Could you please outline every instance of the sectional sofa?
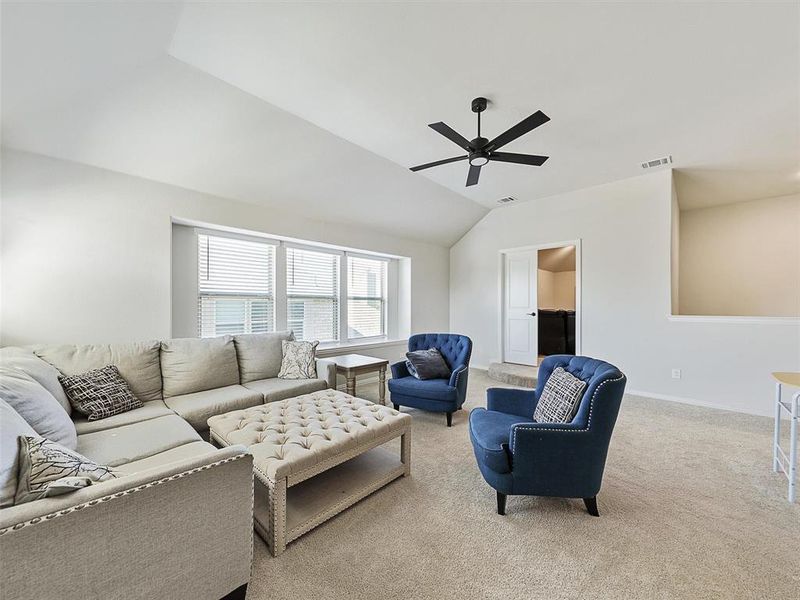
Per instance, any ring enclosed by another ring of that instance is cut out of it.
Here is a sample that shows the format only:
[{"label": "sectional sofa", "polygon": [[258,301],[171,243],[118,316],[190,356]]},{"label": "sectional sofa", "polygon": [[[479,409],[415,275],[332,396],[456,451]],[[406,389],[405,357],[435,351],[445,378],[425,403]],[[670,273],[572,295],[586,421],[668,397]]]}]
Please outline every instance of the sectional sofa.
[{"label": "sectional sofa", "polygon": [[89,421],[72,411],[71,416],[77,436],[77,451],[96,462],[116,468],[123,476],[66,495],[0,508],[0,559],[3,565],[2,592],[6,598],[139,598],[210,599],[244,597],[252,562],[252,458],[243,447],[216,448],[206,441],[208,417],[335,386],[335,365],[321,359],[317,364],[319,379],[291,381],[277,378],[282,358],[281,341],[292,336],[287,332],[201,339],[178,339],[125,344],[9,347],[0,350],[2,368],[22,370],[54,396],[68,413],[71,409],[57,378],[59,374],[73,375],[114,363],[144,405],[134,410],[97,421]]}]

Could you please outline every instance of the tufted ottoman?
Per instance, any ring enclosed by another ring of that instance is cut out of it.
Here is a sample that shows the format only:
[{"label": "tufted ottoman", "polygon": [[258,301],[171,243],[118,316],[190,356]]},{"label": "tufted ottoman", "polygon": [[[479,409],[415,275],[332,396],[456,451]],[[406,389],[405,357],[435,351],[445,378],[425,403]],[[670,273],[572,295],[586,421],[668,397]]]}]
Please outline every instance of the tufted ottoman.
[{"label": "tufted ottoman", "polygon": [[[276,556],[285,550],[287,544],[398,477],[410,474],[410,449],[411,417],[389,408],[331,389],[233,412],[208,418],[211,441],[221,446],[241,444],[249,447],[254,459],[255,487],[254,526]],[[386,448],[377,448],[400,437],[400,456]]]}]

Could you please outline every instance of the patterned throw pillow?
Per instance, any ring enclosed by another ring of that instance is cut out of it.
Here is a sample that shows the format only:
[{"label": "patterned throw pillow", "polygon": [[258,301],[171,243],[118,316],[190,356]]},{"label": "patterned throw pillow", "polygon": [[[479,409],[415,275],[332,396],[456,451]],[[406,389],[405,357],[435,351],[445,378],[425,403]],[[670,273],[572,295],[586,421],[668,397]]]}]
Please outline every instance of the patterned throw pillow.
[{"label": "patterned throw pillow", "polygon": [[414,378],[420,379],[419,375],[414,365],[410,360],[406,360],[405,363],[407,370],[411,376],[416,377]]},{"label": "patterned throw pillow", "polygon": [[116,366],[110,365],[78,375],[58,377],[60,382],[74,409],[87,416],[89,421],[98,420],[144,406],[142,401],[135,396],[126,382],[121,376]]},{"label": "patterned throw pillow", "polygon": [[561,367],[557,367],[552,372],[545,385],[533,415],[534,421],[544,423],[566,423],[571,422],[577,412],[582,396],[587,384]]},{"label": "patterned throw pillow", "polygon": [[56,443],[41,437],[19,436],[19,473],[15,504],[19,504],[47,497],[65,494],[90,485],[95,482],[104,481],[118,477],[117,473],[108,467],[99,465],[83,456]]},{"label": "patterned throw pillow", "polygon": [[319,342],[295,341],[289,341],[283,340],[282,345],[283,358],[278,378],[285,379],[316,379],[317,375],[315,353]]}]

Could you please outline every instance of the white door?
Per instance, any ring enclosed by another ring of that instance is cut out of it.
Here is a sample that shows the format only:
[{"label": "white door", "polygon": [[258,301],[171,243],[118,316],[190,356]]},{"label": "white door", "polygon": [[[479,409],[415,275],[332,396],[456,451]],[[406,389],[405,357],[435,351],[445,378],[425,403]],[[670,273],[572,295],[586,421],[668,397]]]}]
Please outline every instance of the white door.
[{"label": "white door", "polygon": [[535,366],[538,357],[537,320],[537,282],[538,250],[531,250],[505,254],[504,317],[504,362]]}]

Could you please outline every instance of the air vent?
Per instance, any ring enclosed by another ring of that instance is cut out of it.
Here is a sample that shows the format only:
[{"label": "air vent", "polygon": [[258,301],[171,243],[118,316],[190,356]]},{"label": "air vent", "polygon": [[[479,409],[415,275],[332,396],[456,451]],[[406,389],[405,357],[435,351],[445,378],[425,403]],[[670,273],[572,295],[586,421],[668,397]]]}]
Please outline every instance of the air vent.
[{"label": "air vent", "polygon": [[505,204],[514,202],[517,200],[513,197],[509,196],[510,197],[505,197],[501,198],[496,202],[499,204]]},{"label": "air vent", "polygon": [[673,162],[671,154],[667,156],[662,158],[651,160],[641,163],[641,167],[644,169],[652,168],[670,164]]}]

